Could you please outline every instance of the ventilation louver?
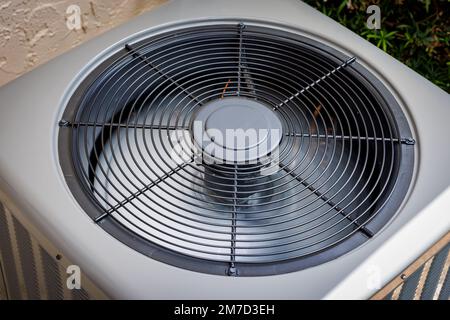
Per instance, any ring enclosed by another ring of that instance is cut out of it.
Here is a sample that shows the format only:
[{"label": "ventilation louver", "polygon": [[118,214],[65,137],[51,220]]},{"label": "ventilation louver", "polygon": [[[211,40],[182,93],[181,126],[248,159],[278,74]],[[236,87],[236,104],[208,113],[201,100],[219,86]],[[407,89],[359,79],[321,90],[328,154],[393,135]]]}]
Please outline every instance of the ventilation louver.
[{"label": "ventilation louver", "polygon": [[[306,37],[268,25],[236,22],[187,27],[153,36],[135,44],[129,44],[101,64],[85,78],[73,95],[60,123],[59,153],[63,170],[71,190],[88,215],[108,232],[131,247],[158,260],[187,269],[214,274],[246,276],[278,274],[298,270],[333,259],[353,249],[370,238],[392,218],[405,195],[412,175],[414,141],[400,107],[386,88],[354,58]],[[256,129],[261,133],[254,144],[248,143],[236,148],[205,134],[210,128],[222,133],[229,129]],[[196,123],[200,123],[200,134],[196,134]]]}]

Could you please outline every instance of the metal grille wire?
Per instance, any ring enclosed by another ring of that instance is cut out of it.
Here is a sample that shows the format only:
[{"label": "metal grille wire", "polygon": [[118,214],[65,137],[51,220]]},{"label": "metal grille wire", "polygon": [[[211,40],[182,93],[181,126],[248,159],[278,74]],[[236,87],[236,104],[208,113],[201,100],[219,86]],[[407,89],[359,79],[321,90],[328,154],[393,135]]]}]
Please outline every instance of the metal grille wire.
[{"label": "metal grille wire", "polygon": [[[86,81],[81,94],[74,98],[75,110],[73,118],[60,121],[63,130],[70,130],[72,159],[80,183],[98,210],[93,219],[98,223],[110,220],[123,226],[132,238],[138,236],[155,245],[204,262],[219,262],[229,264],[228,274],[237,275],[237,264],[264,265],[304,258],[326,251],[357,233],[369,239],[374,233],[369,223],[380,214],[392,195],[398,173],[403,145],[414,144],[413,139],[401,137],[395,119],[386,102],[373,85],[354,69],[356,58],[337,56],[315,44],[273,29],[239,23],[198,28],[193,27],[153,37],[137,44],[129,45],[102,65]],[[173,149],[187,140],[195,113],[209,101],[236,97],[255,100],[272,108],[282,122],[283,137],[279,146],[279,158],[277,163],[238,166],[201,164],[187,154],[181,162],[174,160]],[[270,177],[257,174],[262,170],[272,170]]]}]

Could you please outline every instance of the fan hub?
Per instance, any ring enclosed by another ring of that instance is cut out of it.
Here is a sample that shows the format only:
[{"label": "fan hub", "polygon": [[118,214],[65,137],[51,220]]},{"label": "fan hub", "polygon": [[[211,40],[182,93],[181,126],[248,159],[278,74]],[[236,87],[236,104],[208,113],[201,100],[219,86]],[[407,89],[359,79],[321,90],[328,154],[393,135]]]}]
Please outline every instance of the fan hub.
[{"label": "fan hub", "polygon": [[194,141],[202,152],[203,159],[208,161],[231,164],[255,163],[268,156],[276,150],[282,138],[282,125],[280,120],[273,110],[267,106],[257,101],[239,97],[232,97],[212,101],[208,103],[199,110],[194,119],[192,127],[194,134]]}]

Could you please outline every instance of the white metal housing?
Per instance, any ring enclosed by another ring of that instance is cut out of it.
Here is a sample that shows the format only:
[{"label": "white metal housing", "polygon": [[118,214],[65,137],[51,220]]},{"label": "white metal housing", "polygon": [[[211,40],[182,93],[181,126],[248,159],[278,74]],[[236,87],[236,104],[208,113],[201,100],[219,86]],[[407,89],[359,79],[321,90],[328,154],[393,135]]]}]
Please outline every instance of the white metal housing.
[{"label": "white metal housing", "polygon": [[[377,290],[365,284],[366,260],[382,268],[380,283],[384,284],[422,252],[426,247],[441,237],[450,228],[450,217],[443,209],[422,210],[450,185],[450,147],[447,121],[450,117],[450,99],[447,93],[357,35],[312,8],[297,0],[272,1],[268,0],[181,0],[174,1],[141,16],[82,45],[8,84],[0,89],[0,201],[39,238],[47,239],[71,262],[80,266],[83,273],[111,298],[187,299],[262,299],[367,298]],[[58,122],[69,98],[80,82],[106,55],[118,50],[126,43],[191,22],[200,25],[209,23],[213,20],[237,19],[255,21],[269,21],[284,29],[292,30],[326,44],[352,56],[378,77],[397,99],[408,118],[416,141],[415,174],[407,197],[393,221],[372,239],[357,249],[333,261],[301,271],[276,276],[236,278],[203,274],[173,267],[151,259],[122,244],[95,224],[82,210],[69,191],[61,171],[57,152]],[[448,207],[448,200],[440,204]]]}]

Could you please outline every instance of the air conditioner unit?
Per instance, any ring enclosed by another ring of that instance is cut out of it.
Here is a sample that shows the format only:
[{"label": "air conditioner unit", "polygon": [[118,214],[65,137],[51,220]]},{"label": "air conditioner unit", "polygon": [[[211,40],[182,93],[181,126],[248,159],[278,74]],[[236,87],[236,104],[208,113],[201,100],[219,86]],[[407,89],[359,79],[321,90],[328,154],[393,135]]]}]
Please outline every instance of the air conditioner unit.
[{"label": "air conditioner unit", "polygon": [[[450,185],[450,153],[447,124],[450,114],[448,94],[363,39],[300,1],[223,1],[172,1],[80,46],[0,88],[0,252],[4,295],[9,298],[82,298],[239,299],[280,298],[293,299],[330,297],[369,298],[377,289],[366,284],[364,276],[368,262],[379,268],[379,278],[383,285],[449,229],[450,220],[442,205],[448,203],[449,193],[440,202],[440,209],[424,209]],[[68,290],[66,283],[70,264],[80,267],[82,289]]]}]

